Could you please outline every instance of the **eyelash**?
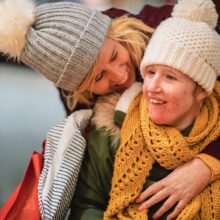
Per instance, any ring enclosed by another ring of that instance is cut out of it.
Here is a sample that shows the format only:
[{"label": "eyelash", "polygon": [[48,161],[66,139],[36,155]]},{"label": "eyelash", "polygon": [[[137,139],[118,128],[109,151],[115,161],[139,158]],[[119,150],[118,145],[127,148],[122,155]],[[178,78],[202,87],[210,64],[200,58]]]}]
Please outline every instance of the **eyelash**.
[{"label": "eyelash", "polygon": [[[176,77],[175,77],[171,75],[167,74],[166,77],[167,79],[172,80],[176,80]],[[155,72],[150,70],[146,73],[150,76],[151,76],[155,74]]]},{"label": "eyelash", "polygon": [[149,71],[145,74],[152,75],[156,73],[153,71]]},{"label": "eyelash", "polygon": [[101,80],[104,74],[102,71],[100,74],[95,77],[95,82],[97,82]]},{"label": "eyelash", "polygon": [[[97,76],[95,78],[95,82],[97,82],[101,80],[104,74],[103,72],[101,73]],[[115,51],[111,59],[111,61],[114,61],[117,57],[118,54],[117,51]]]},{"label": "eyelash", "polygon": [[118,53],[117,55],[117,51],[116,50],[111,59],[111,61],[114,61],[117,57]]},{"label": "eyelash", "polygon": [[176,80],[176,78],[175,77],[171,75],[167,75],[166,77],[171,80]]}]

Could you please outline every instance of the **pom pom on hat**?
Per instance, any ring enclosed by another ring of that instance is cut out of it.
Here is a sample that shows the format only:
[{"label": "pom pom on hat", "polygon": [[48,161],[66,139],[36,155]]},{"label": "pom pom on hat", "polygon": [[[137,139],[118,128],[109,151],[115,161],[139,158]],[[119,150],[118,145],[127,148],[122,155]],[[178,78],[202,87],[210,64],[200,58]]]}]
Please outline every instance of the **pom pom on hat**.
[{"label": "pom pom on hat", "polygon": [[204,22],[208,24],[210,27],[214,29],[216,27],[218,18],[218,15],[216,11],[214,3],[210,0],[180,0],[177,2],[179,3],[175,5],[172,13],[172,17],[180,17],[188,19],[192,21]]},{"label": "pom pom on hat", "polygon": [[28,29],[34,21],[34,15],[35,5],[33,1],[31,0],[5,0],[0,2],[0,17],[1,15],[0,23],[0,51],[12,58],[17,59],[19,60],[20,56],[25,44],[25,37],[28,30]]}]

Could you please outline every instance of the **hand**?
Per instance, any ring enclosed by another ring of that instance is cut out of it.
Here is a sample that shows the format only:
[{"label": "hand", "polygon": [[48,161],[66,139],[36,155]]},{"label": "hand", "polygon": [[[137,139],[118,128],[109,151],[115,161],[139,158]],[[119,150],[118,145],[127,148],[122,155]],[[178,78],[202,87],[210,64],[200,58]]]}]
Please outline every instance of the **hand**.
[{"label": "hand", "polygon": [[[173,212],[168,215],[167,220],[171,220],[178,216],[183,209],[184,209],[188,202],[201,192],[209,183],[212,175],[210,168],[199,158],[196,158],[191,161],[175,169],[173,172],[163,179],[155,183],[148,188],[143,192],[140,195],[136,200],[137,203],[141,203],[138,209],[140,211],[149,208],[162,200],[167,199],[164,203],[160,208],[154,215],[153,218],[156,219],[160,218],[162,215],[176,204]],[[151,196],[153,196],[147,200],[146,199]]]}]

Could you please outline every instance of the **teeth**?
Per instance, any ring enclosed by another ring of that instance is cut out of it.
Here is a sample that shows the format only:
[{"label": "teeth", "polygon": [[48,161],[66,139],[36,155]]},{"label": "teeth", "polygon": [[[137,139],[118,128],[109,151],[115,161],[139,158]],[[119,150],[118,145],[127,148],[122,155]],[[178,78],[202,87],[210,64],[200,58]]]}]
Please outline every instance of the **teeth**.
[{"label": "teeth", "polygon": [[163,104],[164,102],[160,100],[152,99],[150,99],[150,102],[154,104]]}]

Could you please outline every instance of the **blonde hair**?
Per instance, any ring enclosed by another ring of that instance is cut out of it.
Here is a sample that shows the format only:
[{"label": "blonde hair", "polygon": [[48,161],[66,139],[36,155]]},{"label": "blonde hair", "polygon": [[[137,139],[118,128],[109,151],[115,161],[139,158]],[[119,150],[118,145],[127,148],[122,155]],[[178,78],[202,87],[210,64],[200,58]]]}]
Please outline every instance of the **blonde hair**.
[{"label": "blonde hair", "polygon": [[[118,18],[113,19],[110,26],[106,37],[108,37],[121,43],[127,50],[131,58],[132,63],[134,69],[139,68],[140,63],[143,55],[143,52],[154,30],[154,29],[148,26],[138,19],[126,16],[123,16]],[[94,83],[95,73],[94,69],[97,67],[98,61],[100,57],[98,56],[91,69],[81,84],[73,94],[72,92],[72,98],[67,96],[65,97],[67,102],[68,107],[73,110],[77,102],[84,103],[89,105],[92,101],[92,94],[87,90]]]}]

